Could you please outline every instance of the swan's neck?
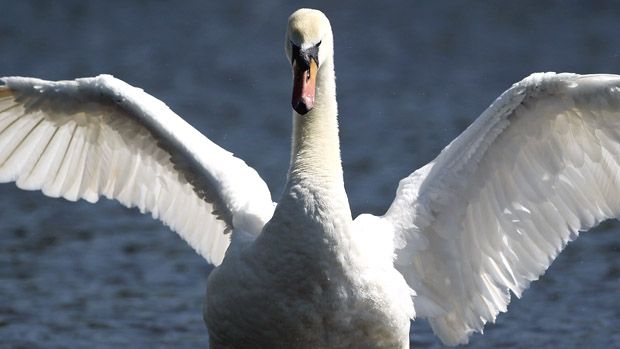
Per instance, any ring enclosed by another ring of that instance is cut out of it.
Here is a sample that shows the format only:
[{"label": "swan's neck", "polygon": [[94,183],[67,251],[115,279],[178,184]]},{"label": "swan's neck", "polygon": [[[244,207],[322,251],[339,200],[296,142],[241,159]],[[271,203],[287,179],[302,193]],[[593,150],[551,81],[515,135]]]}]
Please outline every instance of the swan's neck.
[{"label": "swan's neck", "polygon": [[314,108],[305,115],[293,114],[293,135],[291,161],[286,185],[282,201],[293,200],[304,206],[305,210],[324,212],[327,217],[337,215],[350,217],[350,211],[344,187],[343,174],[341,162],[338,129],[335,78],[333,61],[325,61],[318,72]]},{"label": "swan's neck", "polygon": [[[256,249],[261,250],[261,246],[272,250],[277,248],[280,256],[296,256],[285,260],[287,267],[295,272],[304,269],[304,278],[316,280],[343,270],[339,267],[348,260],[353,239],[351,233],[352,219],[347,197],[345,193],[339,146],[335,85],[333,63],[322,66],[318,73],[316,87],[314,108],[305,115],[293,114],[293,139],[291,160],[286,185],[272,218],[256,241]],[[273,263],[273,257],[269,256],[265,263]],[[283,270],[280,262],[278,269]]]}]

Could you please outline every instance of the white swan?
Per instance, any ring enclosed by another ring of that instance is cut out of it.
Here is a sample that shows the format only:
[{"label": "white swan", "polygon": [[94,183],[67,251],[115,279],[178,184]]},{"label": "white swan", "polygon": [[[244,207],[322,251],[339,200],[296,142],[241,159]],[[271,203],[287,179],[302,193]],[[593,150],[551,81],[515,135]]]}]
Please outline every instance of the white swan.
[{"label": "white swan", "polygon": [[332,34],[328,19],[319,11],[303,9],[290,16],[284,47],[293,67],[293,150],[286,188],[275,211],[267,187],[254,170],[200,134],[157,99],[110,76],[55,82],[8,76],[0,88],[0,182],[15,181],[19,188],[42,191],[47,196],[94,202],[102,195],[148,212],[172,228],[216,268],[210,276],[205,312],[212,348],[409,348],[409,320],[417,316],[427,318],[442,341],[450,345],[468,342],[468,337],[507,308],[511,291],[517,295],[542,274],[570,239],[605,219],[620,216],[620,75],[533,74],[504,93],[433,161],[401,181],[394,201],[384,216],[362,215],[352,220],[343,183],[338,136]]}]

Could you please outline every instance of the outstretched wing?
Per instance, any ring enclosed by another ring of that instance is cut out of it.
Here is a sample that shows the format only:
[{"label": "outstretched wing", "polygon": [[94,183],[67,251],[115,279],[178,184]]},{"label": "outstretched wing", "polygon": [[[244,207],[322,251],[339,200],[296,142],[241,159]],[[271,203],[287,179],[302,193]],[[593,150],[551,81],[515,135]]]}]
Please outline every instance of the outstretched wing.
[{"label": "outstretched wing", "polygon": [[127,207],[138,207],[141,212],[149,212],[174,230],[208,261],[216,265],[220,263],[230,242],[227,232],[234,228],[257,234],[272,214],[273,206],[267,186],[253,169],[205,137],[168,108],[164,103],[142,91],[108,75],[98,77],[56,82],[30,78],[10,77],[0,79],[5,85],[0,87],[0,182],[15,181],[18,187],[28,190],[41,190],[47,196],[95,202],[102,196],[117,200]]},{"label": "outstretched wing", "polygon": [[440,153],[435,160],[401,181],[394,202],[383,218],[395,228],[397,236],[396,264],[418,296],[414,300],[417,314],[429,319],[433,329],[443,342],[451,345],[466,343],[471,332],[481,331],[485,323],[494,320],[499,312],[505,311],[510,299],[510,289],[518,298],[530,282],[538,278],[571,239],[605,219],[620,216],[620,76],[560,74],[547,73],[533,75],[518,83],[499,97],[473,124]]}]

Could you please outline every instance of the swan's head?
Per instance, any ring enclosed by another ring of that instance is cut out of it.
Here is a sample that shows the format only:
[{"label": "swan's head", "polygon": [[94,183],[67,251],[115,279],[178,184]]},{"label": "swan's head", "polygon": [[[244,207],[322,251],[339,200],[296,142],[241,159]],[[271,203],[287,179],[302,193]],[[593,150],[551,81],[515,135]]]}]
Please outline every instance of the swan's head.
[{"label": "swan's head", "polygon": [[285,41],[285,50],[293,69],[293,83],[292,106],[297,113],[304,115],[313,108],[314,104],[317,74],[323,64],[333,57],[333,41],[331,27],[328,19],[321,11],[310,9],[301,9],[294,12],[289,18]]}]

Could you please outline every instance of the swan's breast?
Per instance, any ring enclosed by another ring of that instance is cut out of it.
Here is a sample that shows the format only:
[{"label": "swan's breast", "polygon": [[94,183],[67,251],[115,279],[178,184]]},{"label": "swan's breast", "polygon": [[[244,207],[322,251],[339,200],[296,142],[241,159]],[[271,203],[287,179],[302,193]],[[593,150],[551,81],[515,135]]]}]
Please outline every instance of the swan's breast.
[{"label": "swan's breast", "polygon": [[[402,303],[411,301],[406,284],[395,270],[391,272],[358,263],[355,258],[347,258],[348,265],[327,257],[315,259],[308,255],[308,251],[295,248],[295,244],[288,244],[282,241],[271,241],[263,235],[263,239],[244,250],[226,256],[224,263],[213,272],[209,279],[205,316],[213,346],[251,347],[286,348],[400,348],[408,341],[410,315]],[[269,246],[269,252],[264,251],[263,243]],[[404,283],[402,287],[395,287],[400,282]]]}]

